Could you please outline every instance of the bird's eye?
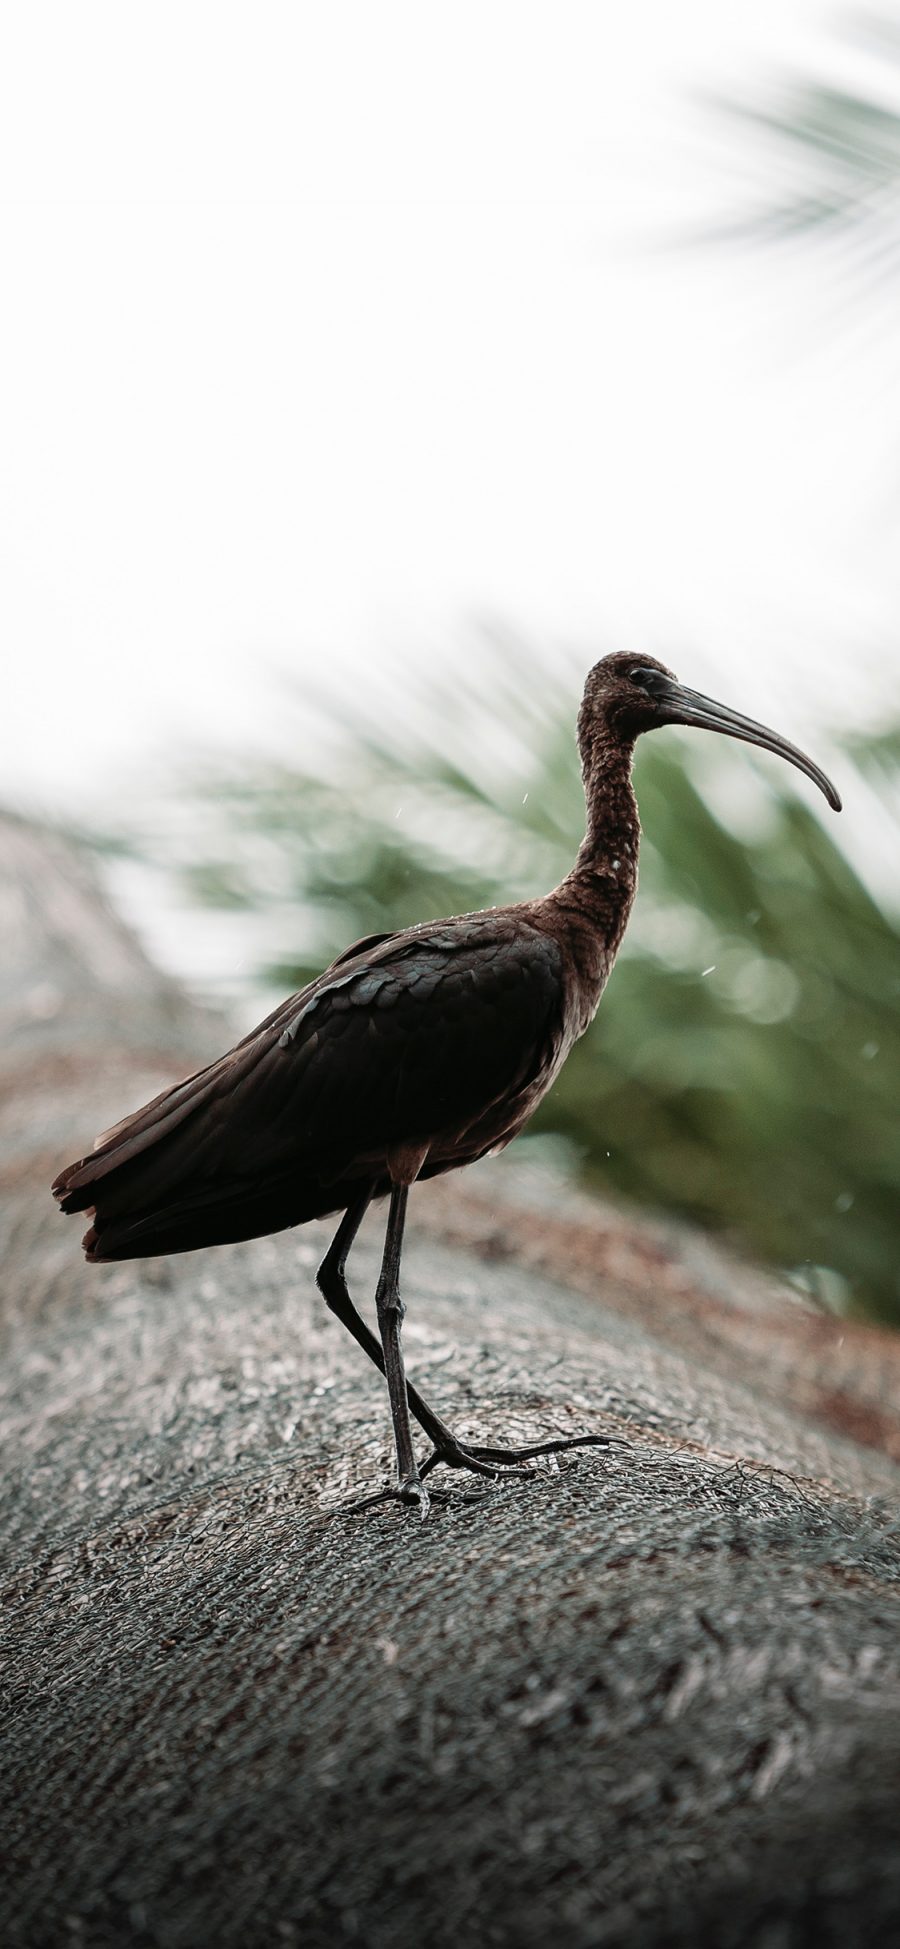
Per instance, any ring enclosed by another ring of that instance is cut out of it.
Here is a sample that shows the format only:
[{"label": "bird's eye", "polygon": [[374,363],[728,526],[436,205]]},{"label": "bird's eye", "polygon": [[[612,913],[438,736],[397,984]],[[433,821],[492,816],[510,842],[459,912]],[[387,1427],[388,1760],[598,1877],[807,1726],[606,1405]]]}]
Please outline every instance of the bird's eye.
[{"label": "bird's eye", "polygon": [[629,671],[629,681],[638,687],[651,692],[656,688],[660,673],[651,668],[638,666]]}]

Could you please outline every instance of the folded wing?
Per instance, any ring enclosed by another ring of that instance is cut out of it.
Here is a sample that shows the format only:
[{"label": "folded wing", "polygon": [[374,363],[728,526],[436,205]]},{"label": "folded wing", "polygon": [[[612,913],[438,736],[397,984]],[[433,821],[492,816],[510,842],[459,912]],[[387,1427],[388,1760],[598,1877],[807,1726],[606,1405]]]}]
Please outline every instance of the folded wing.
[{"label": "folded wing", "polygon": [[53,1188],[65,1211],[92,1210],[95,1218],[84,1244],[90,1258],[101,1259],[179,1250],[272,1231],[345,1206],[363,1184],[387,1184],[387,1155],[395,1146],[454,1138],[521,1091],[549,1060],[562,1028],[562,974],[559,949],[542,931],[503,911],[428,926],[359,944],[218,1061],[163,1093],[104,1135],[91,1155],[62,1171]]}]

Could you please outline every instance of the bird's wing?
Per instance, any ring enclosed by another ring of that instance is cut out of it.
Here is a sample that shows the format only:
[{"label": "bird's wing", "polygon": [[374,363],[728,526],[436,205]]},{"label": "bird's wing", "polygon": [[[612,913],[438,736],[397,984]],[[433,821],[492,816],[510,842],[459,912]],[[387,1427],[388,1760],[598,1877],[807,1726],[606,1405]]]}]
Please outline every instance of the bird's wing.
[{"label": "bird's wing", "polygon": [[562,1032],[563,998],[562,960],[556,942],[538,930],[505,916],[458,922],[397,939],[330,980],[326,989],[310,997],[281,1031],[278,1049],[297,1063],[285,1097],[289,1116],[299,1111],[298,1138],[327,1167],[341,1166],[347,1150],[360,1156],[462,1130],[526,1084],[543,1067]]},{"label": "bird's wing", "polygon": [[140,1199],[162,1193],[186,1178],[242,1182],[294,1169],[326,1180],[343,1175],[355,1161],[383,1156],[388,1149],[465,1128],[539,1073],[562,1034],[563,979],[560,949],[550,937],[518,916],[500,913],[427,926],[361,946],[280,1008],[222,1059],[161,1095],[110,1132],[91,1156],[62,1174],[55,1188],[69,1210],[88,1204],[97,1181],[142,1157]]},{"label": "bird's wing", "polygon": [[384,944],[403,938],[397,931],[370,934],[360,938],[343,951],[302,991],[285,999],[259,1024],[245,1035],[236,1047],[240,1048],[255,1041],[264,1032],[278,1025],[279,1029],[289,1022],[310,999],[327,988],[335,970],[365,955],[369,956]]},{"label": "bird's wing", "polygon": [[[159,1093],[154,1099],[105,1130],[95,1139],[89,1159],[82,1160],[85,1166],[90,1163],[94,1177],[101,1177],[107,1156],[112,1160],[108,1168],[114,1168],[167,1134],[207,1101],[234,1068],[238,1053],[280,1033],[315,996],[327,990],[333,970],[398,937],[396,933],[380,933],[363,937],[346,949],[302,991],[283,1000],[263,1021],[250,1031],[226,1055]],[[74,1167],[69,1167],[51,1187],[57,1193],[64,1177],[68,1176],[68,1188],[74,1188]]]}]

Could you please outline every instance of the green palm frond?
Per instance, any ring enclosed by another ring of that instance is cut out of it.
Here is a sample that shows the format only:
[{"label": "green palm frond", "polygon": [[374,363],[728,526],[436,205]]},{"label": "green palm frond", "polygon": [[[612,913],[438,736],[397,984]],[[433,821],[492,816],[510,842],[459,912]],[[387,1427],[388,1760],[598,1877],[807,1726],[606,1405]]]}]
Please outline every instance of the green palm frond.
[{"label": "green palm frond", "polygon": [[723,232],[732,238],[775,243],[807,237],[824,241],[832,239],[840,246],[842,271],[851,272],[858,292],[871,292],[873,285],[900,278],[900,32],[893,16],[868,15],[857,24],[856,37],[865,39],[869,53],[876,57],[857,86],[839,86],[798,77],[771,84],[767,96],[754,101],[718,101],[733,127],[752,139],[748,147],[766,171],[767,187],[763,200],[745,216],[729,219]]}]

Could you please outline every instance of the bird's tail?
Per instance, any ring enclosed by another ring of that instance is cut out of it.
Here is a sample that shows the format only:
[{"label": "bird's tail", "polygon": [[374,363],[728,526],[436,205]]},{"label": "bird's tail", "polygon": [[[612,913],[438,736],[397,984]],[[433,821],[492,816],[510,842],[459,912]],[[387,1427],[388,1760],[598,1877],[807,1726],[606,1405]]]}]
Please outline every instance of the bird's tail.
[{"label": "bird's tail", "polygon": [[180,1198],[144,1209],[136,1204],[134,1184],[128,1189],[127,1210],[117,1209],[119,1187],[112,1176],[97,1188],[95,1205],[75,1206],[62,1196],[62,1210],[85,1209],[92,1221],[82,1240],[83,1249],[90,1264],[178,1253],[265,1235],[291,1226],[321,1212],[322,1195],[312,1201],[316,1210],[304,1210],[294,1182],[269,1183],[263,1192],[238,1184],[186,1185]]}]

